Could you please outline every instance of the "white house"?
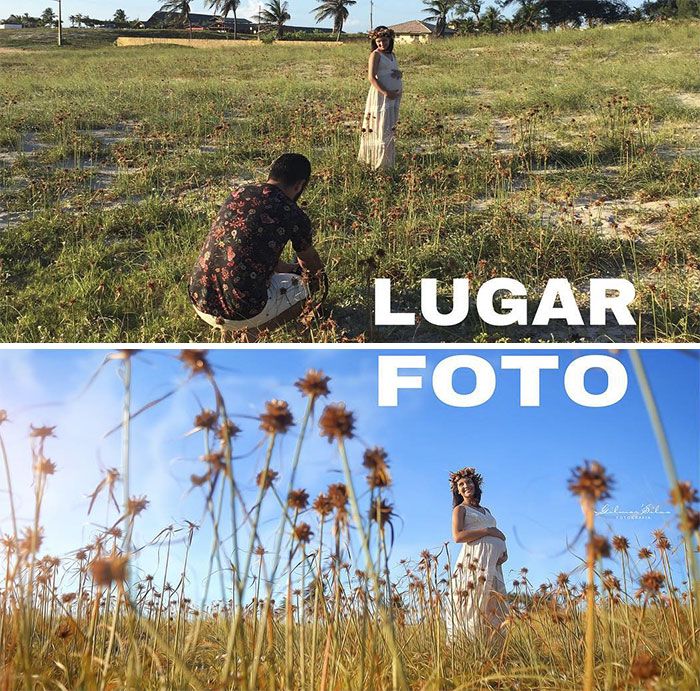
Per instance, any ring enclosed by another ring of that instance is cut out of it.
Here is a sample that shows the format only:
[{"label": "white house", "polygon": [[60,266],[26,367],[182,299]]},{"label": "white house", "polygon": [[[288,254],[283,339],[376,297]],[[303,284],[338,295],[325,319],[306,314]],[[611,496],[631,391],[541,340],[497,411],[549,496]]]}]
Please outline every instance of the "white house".
[{"label": "white house", "polygon": [[1,24],[0,25],[0,29],[22,29],[24,25],[20,24],[11,24],[3,23]]},{"label": "white house", "polygon": [[[421,20],[413,20],[390,26],[389,28],[394,30],[397,43],[425,43],[434,38],[435,25],[431,23]],[[454,35],[454,31],[446,27],[444,35],[447,37]]]}]

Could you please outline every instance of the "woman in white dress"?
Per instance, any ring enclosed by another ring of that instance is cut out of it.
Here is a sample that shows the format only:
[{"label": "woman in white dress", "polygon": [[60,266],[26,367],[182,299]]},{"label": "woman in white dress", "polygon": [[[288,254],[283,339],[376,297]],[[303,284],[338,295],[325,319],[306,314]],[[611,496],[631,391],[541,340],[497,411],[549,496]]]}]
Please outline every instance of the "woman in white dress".
[{"label": "woman in white dress", "polygon": [[395,159],[395,132],[398,121],[401,96],[403,89],[402,74],[398,67],[393,51],[394,43],[394,31],[384,26],[379,26],[370,33],[372,51],[369,58],[368,69],[368,79],[371,85],[369,91],[362,123],[362,132],[358,160],[369,165],[374,169],[385,169],[393,166]]},{"label": "woman in white dress", "polygon": [[462,546],[451,581],[446,616],[448,639],[461,634],[473,638],[482,633],[492,634],[497,631],[506,615],[506,592],[501,565],[508,559],[505,536],[496,526],[496,521],[488,509],[480,505],[483,477],[473,468],[468,467],[450,474],[450,483],[453,495],[452,531],[454,540]]}]

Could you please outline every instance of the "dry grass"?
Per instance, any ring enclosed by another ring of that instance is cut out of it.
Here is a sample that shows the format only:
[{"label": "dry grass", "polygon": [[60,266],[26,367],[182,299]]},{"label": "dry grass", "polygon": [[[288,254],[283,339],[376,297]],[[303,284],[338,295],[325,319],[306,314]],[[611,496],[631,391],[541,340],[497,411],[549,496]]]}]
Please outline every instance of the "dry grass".
[{"label": "dry grass", "polygon": [[[221,688],[418,689],[471,688],[572,689],[697,688],[700,650],[695,557],[698,541],[697,492],[687,483],[675,481],[672,496],[683,529],[676,544],[657,530],[653,548],[634,553],[626,539],[596,534],[593,509],[614,491],[612,478],[600,464],[590,462],[574,470],[568,487],[581,501],[588,534],[584,583],[574,582],[581,570],[554,575],[539,587],[529,581],[525,568],[509,590],[507,620],[497,632],[485,629],[477,639],[446,638],[445,613],[471,591],[453,592],[454,555],[447,544],[439,553],[424,552],[413,562],[391,563],[390,546],[395,518],[388,461],[382,449],[367,448],[361,466],[347,457],[345,442],[356,435],[354,415],[341,404],[321,405],[329,390],[329,377],[313,370],[297,383],[307,405],[298,419],[284,401],[270,401],[257,419],[264,459],[253,492],[243,492],[237,455],[246,446],[203,351],[184,351],[180,357],[189,379],[206,379],[213,408],[198,410],[193,425],[202,442],[201,469],[190,478],[194,489],[201,492],[204,522],[165,527],[155,540],[164,559],[156,576],[135,577],[140,545],[133,544],[134,527],[149,509],[147,498],[128,496],[130,424],[135,414],[130,402],[133,351],[112,355],[124,382],[123,421],[115,431],[122,436],[122,471],[111,469],[90,496],[90,507],[111,511],[112,523],[87,544],[58,559],[42,553],[42,507],[56,467],[49,459],[53,427],[33,427],[29,434],[33,462],[34,518],[25,526],[15,520],[10,460],[1,444],[12,516],[11,531],[3,537],[4,575],[0,599],[0,684],[7,689]],[[313,499],[295,481],[306,439],[317,432],[335,446],[342,478]],[[208,536],[211,546],[202,600],[194,603],[188,595],[191,544]],[[273,453],[293,424],[298,437],[285,468],[273,467]],[[263,507],[276,506],[276,531],[264,542],[261,536]],[[685,554],[686,573],[672,569],[670,555]],[[611,549],[615,552],[618,572],[607,569]],[[1,411],[0,424],[9,424]]]}]

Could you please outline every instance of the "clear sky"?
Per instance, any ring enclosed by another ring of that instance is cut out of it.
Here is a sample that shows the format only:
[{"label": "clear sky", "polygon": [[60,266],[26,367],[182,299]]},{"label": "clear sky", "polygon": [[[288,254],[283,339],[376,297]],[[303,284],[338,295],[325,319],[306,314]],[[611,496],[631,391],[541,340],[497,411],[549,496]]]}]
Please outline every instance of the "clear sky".
[{"label": "clear sky", "polygon": [[[626,351],[617,355],[629,370],[629,391],[620,403],[604,409],[583,408],[571,402],[562,388],[565,364],[586,351],[558,350],[562,369],[542,375],[542,407],[525,409],[518,406],[518,376],[497,369],[503,350],[471,351],[493,362],[498,376],[496,394],[486,405],[472,409],[453,409],[439,402],[430,389],[401,392],[397,409],[377,407],[377,350],[286,350],[237,349],[210,352],[229,409],[244,432],[236,447],[237,473],[245,491],[251,491],[263,459],[257,422],[244,416],[257,416],[271,398],[286,399],[300,421],[305,403],[292,384],[310,368],[322,368],[331,378],[331,401],[344,401],[356,414],[358,436],[347,445],[357,474],[357,489],[365,490],[360,459],[365,445],[382,445],[388,450],[394,482],[392,494],[398,516],[393,558],[415,559],[424,547],[437,551],[450,539],[451,498],[447,481],[448,471],[475,464],[485,477],[483,501],[508,537],[507,583],[525,565],[535,583],[576,566],[583,547],[581,540],[567,553],[566,542],[574,539],[581,524],[580,509],[565,487],[571,468],[587,459],[599,459],[618,480],[611,506],[623,511],[643,511],[647,505],[668,513],[668,484]],[[11,422],[0,427],[8,451],[21,525],[27,525],[32,515],[28,438],[29,425],[56,425],[56,439],[49,439],[46,449],[59,468],[50,481],[42,516],[48,553],[60,555],[88,543],[97,526],[109,525],[116,519],[102,498],[89,518],[87,495],[101,479],[100,468],[119,466],[119,434],[104,440],[104,433],[119,423],[122,387],[116,362],[108,363],[88,390],[83,390],[108,350],[11,350],[0,350],[0,408],[7,409]],[[202,521],[203,495],[190,489],[189,474],[201,471],[202,436],[185,436],[198,409],[214,405],[205,380],[188,381],[173,349],[141,352],[134,358],[134,409],[179,385],[178,393],[137,418],[133,424],[132,495],[146,495],[151,503],[138,522],[137,541],[148,541],[165,526]],[[700,450],[700,379],[698,358],[675,351],[646,350],[643,355],[681,475],[697,485]],[[342,481],[336,448],[314,433],[305,445],[297,484],[314,496],[332,482]],[[633,520],[612,516],[598,518],[600,527],[626,535],[634,546],[649,545],[651,529],[665,527],[677,545],[674,516],[661,512]],[[200,588],[211,535],[205,525],[194,540],[191,587],[196,594]],[[272,464],[284,474],[293,451],[298,428],[291,429],[277,449]],[[0,482],[0,531],[10,530],[4,473]],[[141,570],[156,570],[159,556],[153,547],[139,556]],[[452,351],[428,351],[428,371]],[[587,382],[592,391],[602,386],[603,378],[594,372]],[[269,517],[263,530],[272,531],[278,522]],[[469,387],[465,378],[457,386]]]},{"label": "clear sky", "polygon": [[[123,9],[130,18],[148,19],[163,4],[146,0],[116,0],[112,3],[106,3],[102,0],[63,0],[63,13],[65,17],[80,13],[97,18],[110,18],[118,8]],[[421,0],[374,0],[374,24],[392,24],[412,19],[425,17]],[[22,14],[26,12],[33,16],[37,16],[48,6],[56,8],[56,3],[49,0],[4,0],[0,13],[10,12]],[[315,22],[312,11],[320,3],[315,0],[288,0],[290,13],[292,17],[291,24],[314,26]],[[346,28],[350,31],[365,31],[369,26],[370,0],[357,0],[357,4],[350,8],[350,18]],[[257,14],[259,4],[265,4],[264,0],[242,0],[238,16],[250,18]],[[209,12],[209,1],[194,0],[190,3],[192,12]],[[319,26],[332,26],[332,22],[327,22]]]},{"label": "clear sky", "polygon": [[[129,18],[147,19],[163,4],[146,0],[115,0],[107,4],[102,0],[62,0],[63,14],[66,18],[71,15],[81,13],[95,18],[104,19],[111,18],[117,8],[123,9]],[[374,24],[394,24],[413,19],[422,19],[426,17],[422,0],[375,0],[373,12]],[[1,13],[16,13],[37,16],[47,7],[56,8],[57,3],[50,0],[3,0]],[[315,25],[312,10],[320,3],[316,0],[288,0],[290,13],[292,17],[291,24],[310,26]],[[370,0],[357,0],[357,4],[350,8],[350,16],[346,27],[346,31],[364,31],[368,29],[370,13]],[[242,0],[238,16],[246,18],[251,18],[258,13],[259,4],[265,4],[265,0]],[[191,11],[209,13],[209,1],[191,0]],[[641,0],[635,0],[629,3],[634,6],[640,4]],[[325,22],[318,26],[332,26],[332,22]],[[487,1],[483,5],[493,4]]]}]

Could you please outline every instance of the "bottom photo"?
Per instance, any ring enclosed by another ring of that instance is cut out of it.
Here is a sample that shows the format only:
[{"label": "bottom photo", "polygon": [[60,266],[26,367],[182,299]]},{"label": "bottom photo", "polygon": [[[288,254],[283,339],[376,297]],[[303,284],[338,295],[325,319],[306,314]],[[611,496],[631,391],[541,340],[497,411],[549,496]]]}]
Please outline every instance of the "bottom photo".
[{"label": "bottom photo", "polygon": [[700,456],[700,350],[653,348],[406,348],[240,347],[213,350],[1,349],[0,353],[0,687],[6,689],[640,689],[700,688],[699,460]]}]

